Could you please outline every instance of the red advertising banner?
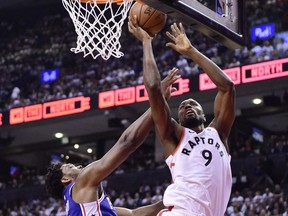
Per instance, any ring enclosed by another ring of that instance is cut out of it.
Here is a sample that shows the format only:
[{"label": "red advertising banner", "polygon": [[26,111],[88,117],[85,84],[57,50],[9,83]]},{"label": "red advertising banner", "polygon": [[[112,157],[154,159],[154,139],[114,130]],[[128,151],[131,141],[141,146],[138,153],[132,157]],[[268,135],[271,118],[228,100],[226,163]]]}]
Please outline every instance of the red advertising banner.
[{"label": "red advertising banner", "polygon": [[[199,75],[199,90],[202,91],[216,88],[215,84],[212,81],[208,76],[206,73],[204,73]],[[224,69],[223,71],[231,78],[235,85],[237,85],[241,83],[241,71],[240,67],[236,67],[234,68]]]},{"label": "red advertising banner", "polygon": [[[130,87],[126,88],[113,90],[105,92],[100,92],[98,96],[98,108],[101,109],[116,106],[131,104],[138,102],[147,101],[148,97],[147,92],[144,85],[139,85],[135,87]],[[184,79],[180,78],[173,84],[177,89],[177,91],[173,92],[171,96],[180,95],[191,91],[189,85],[190,80],[186,78]]]},{"label": "red advertising banner", "polygon": [[90,110],[90,97],[79,96],[81,97],[71,98],[67,99],[49,102],[42,104],[38,104],[24,107],[16,108],[11,109],[9,113],[9,122],[11,125],[16,124],[50,118],[57,117],[74,114],[83,112],[86,110]]},{"label": "red advertising banner", "polygon": [[[140,85],[136,86],[102,92],[97,95],[98,103],[90,103],[91,98],[82,96],[39,104],[23,107],[13,108],[9,111],[0,113],[0,126],[7,125],[11,125],[51,118],[74,114],[84,112],[91,109],[91,106],[94,106],[93,109],[100,109],[131,104],[148,100],[148,96],[144,85]],[[248,83],[288,76],[288,58],[282,59],[247,65],[240,67],[231,68],[222,70],[233,80],[236,86],[241,83]],[[194,80],[187,78],[180,78],[172,85],[178,90],[171,95],[173,96],[179,95],[198,90],[194,88],[191,89],[190,82]],[[202,91],[217,88],[205,72],[199,75],[199,90]]]},{"label": "red advertising banner", "polygon": [[84,112],[86,110],[90,110],[90,97],[78,96],[80,97],[77,97],[61,100],[49,102],[43,104],[43,119],[57,117],[67,115]]},{"label": "red advertising banner", "polygon": [[136,99],[135,98],[135,87],[129,87],[127,88],[119,89],[115,90],[115,106],[125,105],[135,103]]},{"label": "red advertising banner", "polygon": [[249,83],[253,82],[260,81],[287,76],[288,76],[288,58],[284,58],[286,59],[283,59],[271,61],[248,65],[242,67],[242,83]]},{"label": "red advertising banner", "polygon": [[1,112],[0,114],[0,126],[3,124],[2,119],[3,114]]}]

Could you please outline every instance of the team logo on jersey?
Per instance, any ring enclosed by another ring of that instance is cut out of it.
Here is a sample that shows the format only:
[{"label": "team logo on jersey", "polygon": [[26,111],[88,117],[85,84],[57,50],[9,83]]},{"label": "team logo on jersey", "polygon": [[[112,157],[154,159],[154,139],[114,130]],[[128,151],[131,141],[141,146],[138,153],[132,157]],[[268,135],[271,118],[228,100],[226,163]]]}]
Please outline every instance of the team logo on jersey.
[{"label": "team logo on jersey", "polygon": [[218,150],[221,157],[223,156],[223,152],[219,143],[212,138],[206,137],[202,137],[194,136],[196,137],[192,137],[192,139],[188,140],[187,144],[186,142],[184,149],[183,147],[181,154],[182,153],[188,156],[189,156],[193,149],[199,145],[208,145],[213,146]]}]

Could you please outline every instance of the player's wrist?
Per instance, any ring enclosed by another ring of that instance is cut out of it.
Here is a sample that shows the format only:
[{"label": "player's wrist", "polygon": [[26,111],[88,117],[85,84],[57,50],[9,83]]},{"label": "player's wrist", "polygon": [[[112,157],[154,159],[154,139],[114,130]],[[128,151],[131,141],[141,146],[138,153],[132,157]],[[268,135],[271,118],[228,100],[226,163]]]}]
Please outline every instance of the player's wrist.
[{"label": "player's wrist", "polygon": [[191,46],[185,49],[184,54],[190,57],[192,57],[196,54],[198,50],[194,47],[191,45]]},{"label": "player's wrist", "polygon": [[152,42],[153,38],[148,35],[144,37],[142,41],[143,44],[150,44]]}]

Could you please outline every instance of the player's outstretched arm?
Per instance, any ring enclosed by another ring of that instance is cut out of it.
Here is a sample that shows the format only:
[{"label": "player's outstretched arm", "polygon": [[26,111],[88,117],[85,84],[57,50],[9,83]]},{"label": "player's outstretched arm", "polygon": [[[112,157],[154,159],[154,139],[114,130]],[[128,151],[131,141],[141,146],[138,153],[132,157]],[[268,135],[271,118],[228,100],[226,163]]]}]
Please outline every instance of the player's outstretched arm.
[{"label": "player's outstretched arm", "polygon": [[[144,141],[153,125],[153,120],[151,114],[151,110],[149,109],[142,115],[133,123],[125,130],[116,143],[102,158],[90,164],[80,173],[78,177],[75,185],[76,189],[80,190],[85,187],[93,187],[97,186],[100,182],[124,162],[132,152],[134,152]],[[172,92],[176,90],[170,86],[179,78],[175,73],[170,73],[162,82],[162,92],[165,93],[165,97],[169,99],[171,91]]]},{"label": "player's outstretched arm", "polygon": [[[155,61],[152,46],[152,40],[153,38],[148,35],[148,33],[138,26],[136,17],[129,17],[128,28],[130,32],[138,39],[142,42],[143,48],[143,71],[144,83],[149,97],[149,101],[151,109],[153,119],[158,133],[157,133],[164,148],[164,154],[166,157],[172,153],[176,147],[180,138],[182,130],[181,126],[173,119],[172,120],[170,109],[161,91],[161,80],[159,71]],[[180,77],[178,74],[178,69],[173,68],[170,73],[174,73]]]},{"label": "player's outstretched arm", "polygon": [[183,25],[180,23],[178,26],[175,22],[171,27],[171,32],[167,32],[166,35],[173,41],[166,44],[167,46],[172,48],[176,51],[191,58],[194,62],[200,66],[218,88],[218,92],[215,99],[214,106],[214,113],[215,117],[210,125],[216,128],[223,142],[226,143],[232,126],[235,118],[235,90],[233,81],[212,61],[196,49],[191,43],[187,37]]}]

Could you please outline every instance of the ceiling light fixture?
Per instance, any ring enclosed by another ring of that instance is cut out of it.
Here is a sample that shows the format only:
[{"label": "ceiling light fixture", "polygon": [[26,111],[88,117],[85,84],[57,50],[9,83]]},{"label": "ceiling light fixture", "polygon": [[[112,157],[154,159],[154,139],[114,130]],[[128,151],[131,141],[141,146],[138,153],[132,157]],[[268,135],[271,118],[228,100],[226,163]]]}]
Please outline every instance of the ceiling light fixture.
[{"label": "ceiling light fixture", "polygon": [[54,134],[55,137],[59,139],[63,137],[65,135],[62,133],[58,132]]},{"label": "ceiling light fixture", "polygon": [[252,101],[253,104],[257,105],[262,103],[262,99],[258,98],[254,98]]},{"label": "ceiling light fixture", "polygon": [[88,148],[87,151],[90,155],[93,151],[91,148]]}]

